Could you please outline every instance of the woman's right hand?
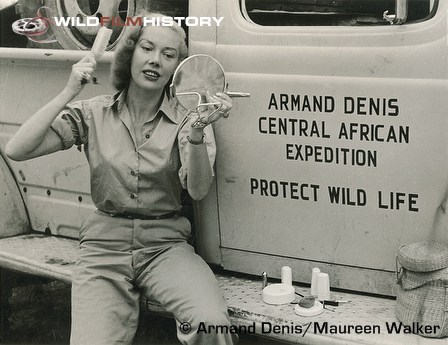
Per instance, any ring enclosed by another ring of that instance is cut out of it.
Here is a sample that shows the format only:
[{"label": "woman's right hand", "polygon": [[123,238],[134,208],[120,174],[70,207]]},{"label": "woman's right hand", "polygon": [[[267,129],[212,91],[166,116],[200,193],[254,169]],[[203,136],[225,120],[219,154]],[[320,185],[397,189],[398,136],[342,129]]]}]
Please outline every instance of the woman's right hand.
[{"label": "woman's right hand", "polygon": [[73,97],[77,96],[81,91],[84,87],[86,83],[90,82],[92,75],[96,68],[96,62],[94,58],[93,54],[87,54],[77,63],[73,65],[69,79],[66,86],[64,90]]}]

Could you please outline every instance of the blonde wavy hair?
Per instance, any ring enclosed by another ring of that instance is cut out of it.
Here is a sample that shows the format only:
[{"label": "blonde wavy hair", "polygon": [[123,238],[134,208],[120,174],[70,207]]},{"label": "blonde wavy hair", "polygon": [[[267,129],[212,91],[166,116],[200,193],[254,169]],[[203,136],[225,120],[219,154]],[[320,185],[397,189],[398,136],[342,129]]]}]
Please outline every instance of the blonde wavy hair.
[{"label": "blonde wavy hair", "polygon": [[[115,50],[115,56],[111,66],[111,81],[113,86],[116,90],[120,91],[128,87],[131,77],[131,65],[133,53],[137,43],[145,27],[136,25],[134,26],[127,26]],[[179,62],[186,58],[188,54],[188,50],[186,42],[186,34],[183,28],[176,23],[172,24],[174,25],[168,27],[177,33],[181,41],[181,45],[179,55]],[[152,18],[163,17],[166,15],[159,13],[151,13],[147,11],[142,11],[133,18],[142,17]]]}]

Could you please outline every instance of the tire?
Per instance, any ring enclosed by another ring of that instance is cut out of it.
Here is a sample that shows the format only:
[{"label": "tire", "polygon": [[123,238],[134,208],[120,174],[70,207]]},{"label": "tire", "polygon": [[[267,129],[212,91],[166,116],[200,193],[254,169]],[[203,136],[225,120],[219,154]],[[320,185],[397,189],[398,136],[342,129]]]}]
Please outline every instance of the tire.
[{"label": "tire", "polygon": [[[87,16],[95,16],[97,17],[106,16],[110,17],[119,15],[123,18],[134,15],[136,7],[136,0],[101,0],[97,1],[81,0],[57,0],[33,1],[19,0],[18,7],[22,18],[35,18],[38,14],[39,9],[44,8],[41,12],[50,18],[54,16],[61,17],[79,17],[81,21]],[[89,50],[92,46],[95,37],[99,27],[72,27],[51,25],[51,29],[57,42],[49,43],[44,43],[34,42],[30,40],[28,46],[33,48],[54,49],[83,50]],[[116,45],[125,30],[119,27],[113,27],[114,32],[107,50],[112,50]],[[79,2],[84,4],[84,11],[79,8]]]},{"label": "tire", "polygon": [[[85,18],[86,15],[99,17],[104,16],[119,16],[124,20],[125,17],[136,15],[143,9],[153,12],[160,12],[175,17],[188,15],[188,0],[76,0],[47,0],[37,1],[19,0],[17,8],[18,8],[22,18],[35,18],[38,14],[39,9],[43,7],[48,8],[52,11],[44,14],[50,17],[54,16],[61,17],[76,17]],[[82,27],[74,28],[52,25],[55,42],[51,43],[40,43],[29,40],[28,46],[33,48],[54,49],[85,50],[89,50],[92,46],[98,27]],[[122,36],[126,28],[113,27],[114,32],[107,50],[113,50],[119,40]],[[84,10],[80,9],[79,3],[81,3]]]}]

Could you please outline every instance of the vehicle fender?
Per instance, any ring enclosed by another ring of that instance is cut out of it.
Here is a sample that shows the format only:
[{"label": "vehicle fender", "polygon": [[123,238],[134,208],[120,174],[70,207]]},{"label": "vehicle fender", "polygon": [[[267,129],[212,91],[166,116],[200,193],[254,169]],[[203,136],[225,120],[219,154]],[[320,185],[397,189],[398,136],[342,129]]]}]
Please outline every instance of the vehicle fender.
[{"label": "vehicle fender", "polygon": [[20,192],[17,182],[4,154],[0,151],[0,238],[3,238],[28,233],[30,230],[30,224],[24,201]]}]

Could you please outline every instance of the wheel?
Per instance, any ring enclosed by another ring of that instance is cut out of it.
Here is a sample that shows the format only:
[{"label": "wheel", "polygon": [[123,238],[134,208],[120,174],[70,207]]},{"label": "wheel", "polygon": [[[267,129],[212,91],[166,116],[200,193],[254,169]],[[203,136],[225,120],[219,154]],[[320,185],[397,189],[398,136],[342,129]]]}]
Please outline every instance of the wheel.
[{"label": "wheel", "polygon": [[[188,0],[78,0],[47,0],[35,1],[19,0],[18,8],[22,18],[34,18],[42,16],[51,17],[79,18],[80,23],[85,23],[87,17],[94,16],[98,18],[105,17],[120,17],[124,23],[127,17],[136,15],[140,10],[145,9],[151,12],[160,12],[174,17],[188,15]],[[99,26],[58,26],[52,25],[53,34],[47,34],[54,42],[49,39],[39,42],[38,36],[29,36],[29,47],[56,49],[87,50],[91,48],[98,30]],[[107,49],[112,51],[126,28],[113,25],[114,32]]]},{"label": "wheel", "polygon": [[[81,23],[85,23],[87,17],[94,16],[98,18],[105,17],[119,17],[125,22],[126,17],[135,15],[136,0],[55,0],[33,1],[19,0],[19,7],[22,18],[35,18],[43,15],[52,19],[52,17],[76,18]],[[61,26],[51,25],[56,42],[52,43],[39,43],[37,35],[30,38],[36,41],[30,44],[31,47],[48,48],[58,48],[74,50],[89,50],[92,46],[99,28],[99,26]],[[117,26],[112,26],[113,32],[108,49],[109,50],[113,49],[117,43],[125,28]]]}]

